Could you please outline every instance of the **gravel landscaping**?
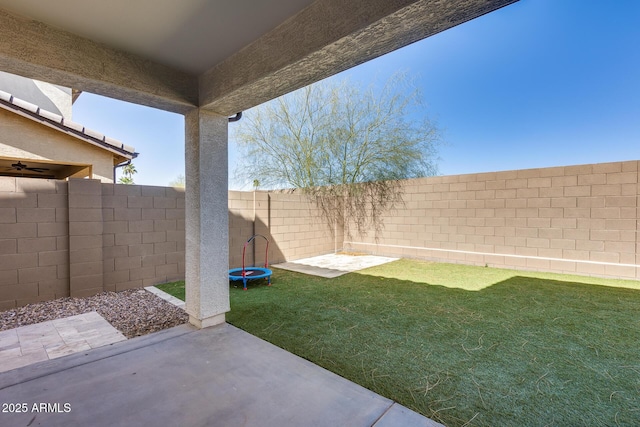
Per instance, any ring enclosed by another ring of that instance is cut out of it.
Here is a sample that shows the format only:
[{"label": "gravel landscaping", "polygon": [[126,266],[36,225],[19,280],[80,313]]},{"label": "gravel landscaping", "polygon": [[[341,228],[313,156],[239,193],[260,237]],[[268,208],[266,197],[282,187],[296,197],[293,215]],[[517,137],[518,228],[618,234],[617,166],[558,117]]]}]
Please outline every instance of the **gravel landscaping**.
[{"label": "gravel landscaping", "polygon": [[73,298],[67,297],[45,302],[31,304],[15,309],[0,312],[0,331],[94,311],[98,313],[128,338],[136,337],[176,326],[188,322],[188,316],[185,311],[143,289],[133,289],[119,292],[104,292],[87,298]]}]

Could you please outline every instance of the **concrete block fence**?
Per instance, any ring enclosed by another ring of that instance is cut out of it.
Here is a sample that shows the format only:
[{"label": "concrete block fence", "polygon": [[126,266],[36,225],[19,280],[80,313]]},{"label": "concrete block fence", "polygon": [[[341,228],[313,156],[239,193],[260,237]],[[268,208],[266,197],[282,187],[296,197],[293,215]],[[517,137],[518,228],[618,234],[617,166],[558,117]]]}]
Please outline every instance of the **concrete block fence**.
[{"label": "concrete block fence", "polygon": [[[322,218],[312,202],[299,192],[289,191],[265,192],[267,191],[245,192],[229,191],[230,265],[240,267],[242,263],[242,250],[245,242],[254,234],[264,235],[270,241],[269,252],[269,264],[304,258],[316,255],[330,253],[342,248],[343,236],[341,228],[337,233]],[[266,250],[264,239],[257,238],[254,245],[247,246],[246,255],[247,265],[264,265]]]},{"label": "concrete block fence", "polygon": [[500,267],[635,279],[640,278],[640,262],[638,239],[638,161],[621,162],[425,178],[404,182],[404,207],[384,216],[384,230],[377,238],[357,236],[344,243],[347,248],[377,254]]},{"label": "concrete block fence", "polygon": [[[363,236],[334,229],[324,221],[313,204],[298,192],[229,192],[229,267],[241,266],[243,245],[252,234],[262,234],[270,240],[269,262],[274,263],[328,253],[345,248],[367,253],[520,269],[640,279],[640,263],[638,233],[638,161],[622,162],[414,179],[403,182],[405,205],[383,215],[383,230],[378,236],[372,231]],[[104,184],[97,180],[75,179],[64,181],[0,177],[0,310],[64,296],[86,296],[101,292],[141,287],[185,278],[184,190],[163,187]],[[259,239],[247,247],[246,262],[249,266],[264,264],[265,243]]]},{"label": "concrete block fence", "polygon": [[67,182],[29,179],[21,179],[0,177],[0,310],[69,294],[70,269],[69,264],[69,226],[68,189]]},{"label": "concrete block fence", "polygon": [[129,289],[184,278],[184,192],[171,188],[104,184],[97,180],[77,179],[62,181],[22,178],[0,177],[0,310],[66,296],[83,297],[101,292]]},{"label": "concrete block fence", "polygon": [[[0,310],[66,296],[84,297],[104,291],[117,291],[185,279],[185,205],[184,190],[150,186],[104,184],[97,180],[75,179],[64,181],[0,177]],[[256,232],[270,239],[269,264],[333,251],[336,246],[333,233],[312,213],[314,207],[299,194],[259,192],[251,193],[231,191],[229,195],[230,267],[242,266],[242,250],[245,242]],[[264,239],[257,239],[255,245],[249,245],[246,254],[246,265],[262,265],[265,261],[266,246]]]}]

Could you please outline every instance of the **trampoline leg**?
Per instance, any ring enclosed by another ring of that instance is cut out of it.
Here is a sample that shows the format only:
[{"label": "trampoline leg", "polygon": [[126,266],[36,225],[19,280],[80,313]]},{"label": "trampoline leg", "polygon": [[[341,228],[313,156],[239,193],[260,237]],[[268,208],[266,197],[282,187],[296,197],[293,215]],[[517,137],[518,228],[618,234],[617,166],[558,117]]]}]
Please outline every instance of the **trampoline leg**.
[{"label": "trampoline leg", "polygon": [[268,282],[268,286],[271,286],[271,278],[269,277],[267,278]]},{"label": "trampoline leg", "polygon": [[246,291],[247,291],[247,279],[244,279],[243,277],[243,290]]}]

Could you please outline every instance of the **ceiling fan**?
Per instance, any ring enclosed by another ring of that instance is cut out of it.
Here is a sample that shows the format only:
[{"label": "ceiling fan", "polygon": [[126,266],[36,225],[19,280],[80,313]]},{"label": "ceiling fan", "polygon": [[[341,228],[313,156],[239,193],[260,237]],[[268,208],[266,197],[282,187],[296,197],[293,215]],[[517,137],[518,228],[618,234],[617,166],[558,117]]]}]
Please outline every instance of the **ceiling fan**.
[{"label": "ceiling fan", "polygon": [[30,171],[38,173],[41,173],[49,170],[48,168],[32,167],[27,167],[27,165],[23,164],[19,161],[16,163],[12,164],[10,168],[7,168],[7,170],[11,170],[24,171],[22,170]]}]

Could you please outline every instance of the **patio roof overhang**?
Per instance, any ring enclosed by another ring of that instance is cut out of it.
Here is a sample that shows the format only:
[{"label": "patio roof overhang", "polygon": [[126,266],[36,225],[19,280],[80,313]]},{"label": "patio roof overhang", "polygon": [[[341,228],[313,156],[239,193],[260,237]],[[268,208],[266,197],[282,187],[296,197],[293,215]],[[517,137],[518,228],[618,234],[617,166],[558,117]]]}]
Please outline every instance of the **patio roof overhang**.
[{"label": "patio roof overhang", "polygon": [[425,0],[374,0],[345,2],[337,0],[283,0],[276,2],[236,1],[232,3],[198,0],[187,2],[156,0],[89,2],[78,0],[62,0],[43,2],[36,0],[0,0],[0,70],[123,100],[183,114],[196,106],[223,115],[231,115],[449,28],[509,4],[518,0],[463,0],[447,1]]},{"label": "patio roof overhang", "polygon": [[182,114],[185,118],[186,192],[185,196],[186,270],[186,307],[192,323],[200,328],[222,323],[226,312],[230,310],[228,282],[228,122],[226,117],[517,1],[513,0],[319,0],[237,1],[194,0],[177,2],[173,0],[111,0],[107,2],[79,0],[0,0],[0,70],[59,85]]}]

